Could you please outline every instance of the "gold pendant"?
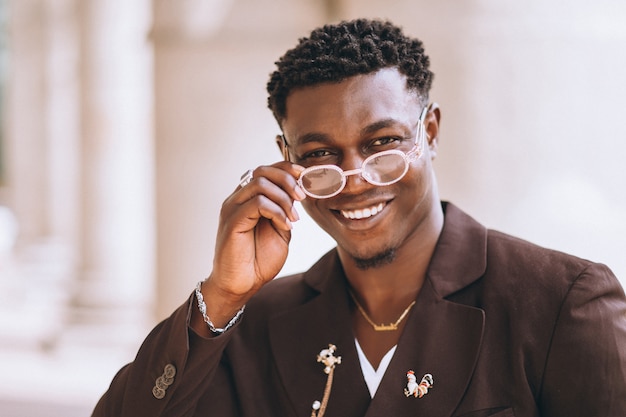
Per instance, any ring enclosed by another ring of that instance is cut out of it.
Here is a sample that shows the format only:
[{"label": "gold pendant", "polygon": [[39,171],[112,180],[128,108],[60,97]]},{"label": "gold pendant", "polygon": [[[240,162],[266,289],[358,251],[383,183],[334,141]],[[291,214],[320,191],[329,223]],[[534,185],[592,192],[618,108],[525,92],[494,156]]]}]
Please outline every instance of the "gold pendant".
[{"label": "gold pendant", "polygon": [[382,325],[374,324],[373,323],[373,327],[375,331],[394,331],[398,329],[398,328],[397,324],[391,323],[387,325],[381,324]]}]

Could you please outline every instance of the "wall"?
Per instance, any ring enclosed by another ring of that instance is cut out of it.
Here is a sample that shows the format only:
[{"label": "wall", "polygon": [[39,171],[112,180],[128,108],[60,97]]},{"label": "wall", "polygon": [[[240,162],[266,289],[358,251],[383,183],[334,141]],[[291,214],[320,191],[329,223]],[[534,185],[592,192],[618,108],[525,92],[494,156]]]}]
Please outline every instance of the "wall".
[{"label": "wall", "polygon": [[[598,2],[518,2],[476,1],[472,2],[354,1],[341,2],[336,12],[343,18],[362,16],[390,18],[424,40],[436,75],[432,97],[441,105],[443,113],[441,146],[436,165],[443,197],[456,203],[487,225],[554,248],[610,264],[619,276],[626,277],[626,263],[620,253],[626,242],[626,184],[626,174],[623,167],[625,126],[617,121],[626,107],[626,82],[622,75],[626,61],[625,5],[607,0]],[[234,189],[243,170],[280,158],[273,141],[278,129],[265,106],[264,86],[276,58],[313,27],[324,21],[323,13],[310,2],[284,2],[271,7],[260,1],[234,1],[219,28],[203,39],[157,39],[157,138],[161,159],[157,164],[161,173],[158,185],[160,218],[159,260],[160,315],[164,315],[188,294],[194,282],[210,273],[213,243],[221,201]],[[307,218],[296,225],[290,256],[283,273],[304,269],[333,244]]]}]

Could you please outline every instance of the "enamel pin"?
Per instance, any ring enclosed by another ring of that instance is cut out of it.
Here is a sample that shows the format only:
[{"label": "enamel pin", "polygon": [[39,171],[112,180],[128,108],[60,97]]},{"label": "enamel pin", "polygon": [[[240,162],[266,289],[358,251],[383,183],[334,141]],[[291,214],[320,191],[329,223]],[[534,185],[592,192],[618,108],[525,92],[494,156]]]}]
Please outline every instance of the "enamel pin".
[{"label": "enamel pin", "polygon": [[415,374],[413,370],[409,370],[406,375],[407,377],[407,385],[404,391],[405,396],[409,398],[412,394],[416,398],[421,398],[428,393],[428,389],[432,388],[434,383],[432,375],[427,373],[423,377],[418,385]]},{"label": "enamel pin", "polygon": [[327,374],[327,380],[322,401],[314,401],[312,405],[312,410],[311,417],[323,417],[330,395],[333,379],[335,366],[341,363],[341,356],[335,356],[336,346],[333,344],[329,344],[327,348],[321,350],[317,357],[317,362],[321,363],[325,366],[324,373]]}]

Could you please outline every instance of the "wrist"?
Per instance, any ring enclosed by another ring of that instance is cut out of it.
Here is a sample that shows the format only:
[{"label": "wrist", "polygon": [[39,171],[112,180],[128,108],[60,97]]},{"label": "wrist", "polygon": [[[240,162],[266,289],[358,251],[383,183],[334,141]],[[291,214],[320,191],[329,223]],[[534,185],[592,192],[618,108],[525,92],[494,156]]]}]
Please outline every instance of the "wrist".
[{"label": "wrist", "polygon": [[[197,304],[197,308],[201,315],[202,320],[212,335],[219,335],[225,332],[233,326],[241,317],[245,308],[245,304],[241,304],[242,306],[233,314],[229,314],[234,310],[231,308],[226,309],[228,313],[215,315],[215,323],[209,314],[207,304],[206,304],[202,290],[203,283],[207,281],[199,281],[195,289],[195,296]],[[219,309],[211,309],[214,311],[224,311]]]}]

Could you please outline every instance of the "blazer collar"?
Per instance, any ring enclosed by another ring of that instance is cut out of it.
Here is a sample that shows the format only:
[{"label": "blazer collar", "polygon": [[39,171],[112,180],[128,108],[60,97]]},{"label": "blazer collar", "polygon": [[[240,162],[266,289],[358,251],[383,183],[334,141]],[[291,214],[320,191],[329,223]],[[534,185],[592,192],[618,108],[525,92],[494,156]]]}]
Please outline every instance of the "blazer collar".
[{"label": "blazer collar", "polygon": [[[363,416],[369,403],[369,394],[362,375],[354,342],[346,282],[336,251],[331,251],[309,270],[304,275],[304,280],[313,288],[320,292],[319,295],[295,309],[272,318],[269,323],[270,342],[276,365],[284,387],[295,410],[295,416],[310,416],[313,402],[322,400],[327,377],[324,371],[324,366],[316,361],[317,354],[331,343],[337,347],[336,356],[342,356],[342,362],[335,368],[333,384],[326,416],[357,417]],[[355,404],[361,405],[359,409],[355,409]]]},{"label": "blazer collar", "polygon": [[[444,298],[469,285],[482,276],[486,270],[487,260],[487,229],[452,203],[441,202],[445,215],[444,225],[428,269],[427,277],[432,283],[434,289],[439,296]],[[333,272],[343,272],[335,248],[323,257],[308,271],[303,275],[306,283],[321,293],[333,282]]]},{"label": "blazer collar", "polygon": [[[342,362],[335,369],[334,381],[326,416],[349,416],[407,415],[418,412],[424,415],[451,415],[464,393],[473,372],[482,340],[484,316],[483,310],[449,301],[443,298],[473,283],[484,272],[486,263],[486,229],[451,204],[444,204],[445,216],[444,227],[429,267],[425,284],[411,313],[395,354],[378,389],[377,394],[371,402],[361,371],[351,326],[349,297],[345,277],[335,249],[328,253],[304,275],[304,282],[320,293],[308,302],[270,320],[270,342],[280,377],[298,416],[310,416],[313,401],[322,399],[326,378],[321,364],[316,362],[316,355],[331,343],[337,346],[337,355],[342,357]],[[434,376],[434,387],[422,399],[406,398],[403,392],[407,370],[414,370],[418,380],[427,372]]]},{"label": "blazer collar", "polygon": [[[451,416],[462,399],[473,373],[482,341],[484,321],[484,314],[482,310],[441,299],[436,293],[430,281],[426,281],[418,296],[418,300],[400,339],[394,356],[369,407],[366,417],[385,415],[424,415]],[[406,373],[410,370],[414,371],[418,383],[426,373],[431,374],[434,380],[433,388],[422,398],[408,397],[403,393],[407,383]]]},{"label": "blazer collar", "polygon": [[451,203],[442,202],[445,215],[444,225],[428,269],[427,277],[431,282],[434,289],[440,297],[444,298],[470,285],[485,273],[487,264],[487,229],[482,225]]}]

